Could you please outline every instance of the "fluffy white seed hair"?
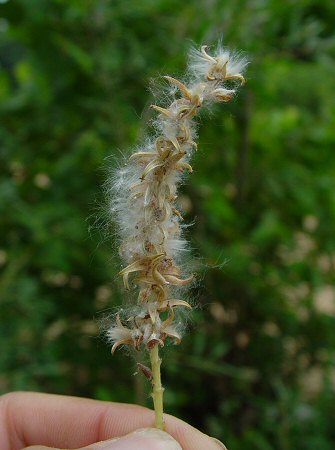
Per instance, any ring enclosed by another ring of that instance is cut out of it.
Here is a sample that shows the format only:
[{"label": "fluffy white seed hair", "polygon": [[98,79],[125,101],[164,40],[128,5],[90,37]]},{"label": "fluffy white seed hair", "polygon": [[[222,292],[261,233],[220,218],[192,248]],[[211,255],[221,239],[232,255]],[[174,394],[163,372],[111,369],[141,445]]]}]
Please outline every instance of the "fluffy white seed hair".
[{"label": "fluffy white seed hair", "polygon": [[188,68],[190,73],[196,78],[200,78],[206,76],[211,67],[215,61],[218,65],[222,67],[226,64],[228,76],[235,75],[243,75],[244,72],[249,62],[247,58],[239,52],[231,50],[223,46],[220,41],[215,51],[215,57],[205,55],[202,49],[208,46],[203,46],[200,50],[194,47],[190,50],[189,55]]},{"label": "fluffy white seed hair", "polygon": [[[229,102],[236,93],[235,86],[244,83],[243,73],[248,62],[244,56],[231,51],[219,44],[213,55],[207,53],[207,46],[191,50],[189,55],[188,72],[189,85],[169,76],[164,77],[172,87],[170,104],[166,107],[151,105],[159,113],[154,123],[156,127],[156,134],[147,138],[142,146],[137,147],[128,160],[113,172],[109,183],[110,213],[112,220],[117,223],[119,232],[119,253],[125,266],[120,272],[126,288],[130,289],[132,284],[139,289],[138,298],[138,310],[135,315],[133,309],[121,320],[118,314],[115,323],[106,333],[113,346],[113,351],[120,345],[128,344],[138,348],[143,344],[149,349],[158,344],[163,345],[167,337],[180,341],[180,323],[175,320],[175,308],[190,307],[185,301],[175,298],[176,292],[191,282],[193,276],[185,273],[184,266],[181,261],[187,247],[183,234],[183,218],[177,208],[177,192],[186,172],[192,172],[190,161],[196,148],[196,127],[192,120],[201,107],[214,102]],[[163,320],[159,314],[168,312],[168,317]]]}]

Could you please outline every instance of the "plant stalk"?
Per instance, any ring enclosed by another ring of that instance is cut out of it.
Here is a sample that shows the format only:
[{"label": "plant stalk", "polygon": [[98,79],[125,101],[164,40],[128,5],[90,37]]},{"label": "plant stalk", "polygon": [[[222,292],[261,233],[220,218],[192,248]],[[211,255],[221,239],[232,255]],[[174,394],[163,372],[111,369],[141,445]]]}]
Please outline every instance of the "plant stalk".
[{"label": "plant stalk", "polygon": [[162,430],[165,430],[165,426],[163,416],[163,395],[164,389],[161,383],[161,373],[160,368],[161,364],[161,360],[159,356],[159,345],[155,344],[149,352],[151,364],[152,374],[152,384],[153,388],[152,395],[154,405],[155,417],[155,427]]}]

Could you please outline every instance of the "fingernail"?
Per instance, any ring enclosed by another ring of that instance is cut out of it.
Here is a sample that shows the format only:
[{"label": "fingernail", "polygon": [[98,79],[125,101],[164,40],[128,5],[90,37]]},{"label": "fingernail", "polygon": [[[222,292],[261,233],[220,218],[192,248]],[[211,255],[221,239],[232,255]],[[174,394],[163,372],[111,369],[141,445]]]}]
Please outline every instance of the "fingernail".
[{"label": "fingernail", "polygon": [[91,446],[86,450],[182,450],[181,445],[167,433],[157,429],[151,428],[144,428],[122,437],[98,443]]},{"label": "fingernail", "polygon": [[226,446],[220,441],[216,438],[212,438],[214,437],[210,438],[217,444],[218,444],[219,447],[224,450],[227,450]]}]

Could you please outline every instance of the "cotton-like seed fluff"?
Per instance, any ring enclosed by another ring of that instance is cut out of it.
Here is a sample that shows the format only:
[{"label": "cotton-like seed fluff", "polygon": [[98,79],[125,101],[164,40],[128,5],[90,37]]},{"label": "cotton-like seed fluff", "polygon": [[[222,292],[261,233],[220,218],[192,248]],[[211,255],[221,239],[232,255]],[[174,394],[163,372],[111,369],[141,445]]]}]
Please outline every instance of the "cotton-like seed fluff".
[{"label": "cotton-like seed fluff", "polygon": [[192,172],[190,161],[193,152],[197,149],[195,128],[193,118],[201,107],[216,102],[229,102],[236,93],[236,89],[230,89],[227,82],[236,86],[244,84],[243,72],[247,64],[246,59],[220,46],[213,57],[207,51],[207,46],[202,46],[200,50],[192,49],[190,53],[188,68],[190,83],[187,84],[169,76],[164,77],[173,89],[171,103],[166,107],[151,105],[158,114],[156,121],[156,135],[149,138],[130,157],[126,164],[115,171],[109,184],[110,213],[113,220],[117,222],[120,239],[119,254],[126,267],[120,272],[125,289],[138,288],[137,306],[130,311],[127,317],[116,316],[115,322],[107,331],[107,336],[112,346],[112,352],[121,345],[130,345],[138,349],[143,345],[150,349],[157,344],[163,346],[167,336],[179,343],[181,339],[179,327],[175,320],[175,308],[192,308],[187,302],[176,297],[180,286],[188,286],[194,275],[185,275],[180,266],[180,258],[187,245],[182,235],[181,223],[183,219],[176,205],[178,187],[185,171]]}]

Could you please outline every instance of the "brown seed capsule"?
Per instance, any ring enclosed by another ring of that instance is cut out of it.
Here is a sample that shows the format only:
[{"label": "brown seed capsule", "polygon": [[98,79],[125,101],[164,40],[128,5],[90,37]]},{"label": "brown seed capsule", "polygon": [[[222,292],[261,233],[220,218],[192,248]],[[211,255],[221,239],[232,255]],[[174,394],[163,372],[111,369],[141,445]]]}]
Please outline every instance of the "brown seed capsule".
[{"label": "brown seed capsule", "polygon": [[152,372],[149,368],[142,364],[138,362],[137,365],[138,368],[144,375],[149,381],[151,381],[153,377]]}]

